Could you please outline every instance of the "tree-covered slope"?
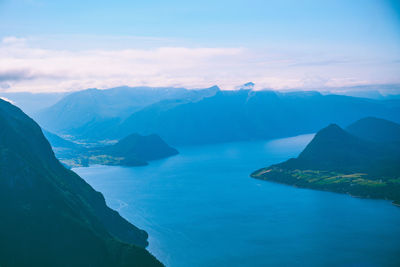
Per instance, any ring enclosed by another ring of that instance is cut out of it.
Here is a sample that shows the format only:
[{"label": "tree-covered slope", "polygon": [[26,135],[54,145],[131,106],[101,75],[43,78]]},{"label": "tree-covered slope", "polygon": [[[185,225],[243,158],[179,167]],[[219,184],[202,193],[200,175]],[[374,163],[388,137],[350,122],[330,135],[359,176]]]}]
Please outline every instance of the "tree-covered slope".
[{"label": "tree-covered slope", "polygon": [[159,262],[143,248],[147,245],[147,234],[126,221],[116,212],[106,206],[103,196],[94,190],[83,180],[73,172],[64,168],[55,157],[48,142],[43,135],[39,126],[19,109],[7,102],[0,100],[0,211],[2,215],[0,222],[0,266],[162,266]]},{"label": "tree-covered slope", "polygon": [[115,156],[120,156],[125,158],[129,161],[136,158],[140,160],[147,161],[155,160],[165,158],[174,155],[178,154],[178,151],[167,144],[157,135],[154,134],[146,136],[142,136],[138,134],[132,134],[124,138],[114,145],[108,147],[102,148],[105,152]]},{"label": "tree-covered slope", "polygon": [[319,131],[312,140],[300,154],[297,159],[290,160],[282,165],[287,168],[306,169],[312,169],[330,171],[362,171],[376,160],[379,152],[375,146],[364,141],[356,137],[345,131],[335,124],[332,124],[327,127]]}]

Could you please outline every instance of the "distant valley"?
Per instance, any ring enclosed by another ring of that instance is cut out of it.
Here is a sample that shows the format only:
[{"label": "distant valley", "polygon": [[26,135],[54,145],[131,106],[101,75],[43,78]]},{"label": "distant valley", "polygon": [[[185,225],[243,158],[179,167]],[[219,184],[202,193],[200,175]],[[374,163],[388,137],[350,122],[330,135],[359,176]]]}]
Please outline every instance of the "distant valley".
[{"label": "distant valley", "polygon": [[169,146],[157,135],[142,136],[138,134],[132,134],[113,144],[91,146],[87,146],[69,141],[49,132],[44,130],[44,133],[52,146],[58,159],[67,167],[74,167],[94,165],[96,164],[107,165],[136,166],[143,166],[147,165],[149,161],[170,157],[179,153],[177,150]]}]

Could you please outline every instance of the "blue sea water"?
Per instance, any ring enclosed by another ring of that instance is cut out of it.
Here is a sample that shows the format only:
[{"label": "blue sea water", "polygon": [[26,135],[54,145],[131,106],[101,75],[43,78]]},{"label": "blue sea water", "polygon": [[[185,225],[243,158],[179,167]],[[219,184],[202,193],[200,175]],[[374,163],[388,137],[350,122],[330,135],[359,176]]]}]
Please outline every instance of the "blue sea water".
[{"label": "blue sea water", "polygon": [[249,178],[249,174],[256,169],[297,156],[313,136],[311,134],[295,137],[262,142],[244,142],[180,148],[180,154],[167,159],[153,162],[148,166],[131,168],[104,166],[95,166],[73,169],[97,190],[103,193],[109,206],[119,211],[126,219],[149,233],[149,251],[167,266],[175,267],[186,266],[390,266],[400,266],[400,208],[392,205],[388,201],[353,198],[347,195],[298,188]]}]

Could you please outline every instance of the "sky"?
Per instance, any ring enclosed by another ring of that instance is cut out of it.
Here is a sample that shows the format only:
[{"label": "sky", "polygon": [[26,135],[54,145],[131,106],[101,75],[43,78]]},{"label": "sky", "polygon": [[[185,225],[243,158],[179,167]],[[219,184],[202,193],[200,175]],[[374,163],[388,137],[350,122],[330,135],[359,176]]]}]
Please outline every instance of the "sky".
[{"label": "sky", "polygon": [[52,92],[73,91],[88,88],[107,88],[124,85],[133,86],[172,86],[192,88],[201,88],[218,85],[223,89],[235,89],[238,85],[251,81],[256,84],[256,88],[288,89],[295,88],[319,89],[331,87],[376,84],[400,84],[400,0],[297,0],[263,0],[165,1],[101,1],[0,0],[0,91]]}]

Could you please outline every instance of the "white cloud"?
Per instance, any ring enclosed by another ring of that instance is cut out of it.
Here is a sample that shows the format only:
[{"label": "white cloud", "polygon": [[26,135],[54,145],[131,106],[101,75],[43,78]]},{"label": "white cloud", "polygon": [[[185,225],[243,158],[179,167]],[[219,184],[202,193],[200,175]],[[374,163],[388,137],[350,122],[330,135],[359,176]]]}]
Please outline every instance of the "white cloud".
[{"label": "white cloud", "polygon": [[34,47],[29,43],[29,39],[10,37],[5,37],[0,46],[0,88],[5,88],[9,91],[28,91],[32,92],[55,91],[69,91],[95,87],[100,88],[106,88],[123,85],[136,86],[144,85],[153,86],[182,86],[190,88],[206,87],[217,84],[224,89],[233,89],[238,85],[250,81],[254,82],[258,88],[279,88],[336,86],[349,85],[361,83],[378,83],[398,81],[397,70],[392,65],[378,64],[374,62],[367,63],[347,58],[331,58],[328,54],[317,59],[301,53],[286,53],[275,50],[255,50],[244,48],[200,48],[178,47],[163,47],[148,49],[121,49],[109,50],[103,49],[89,50],[81,50],[46,49]]},{"label": "white cloud", "polygon": [[2,43],[8,45],[21,45],[25,44],[26,40],[25,38],[20,38],[13,36],[7,36],[9,37],[5,37],[2,39]]}]

